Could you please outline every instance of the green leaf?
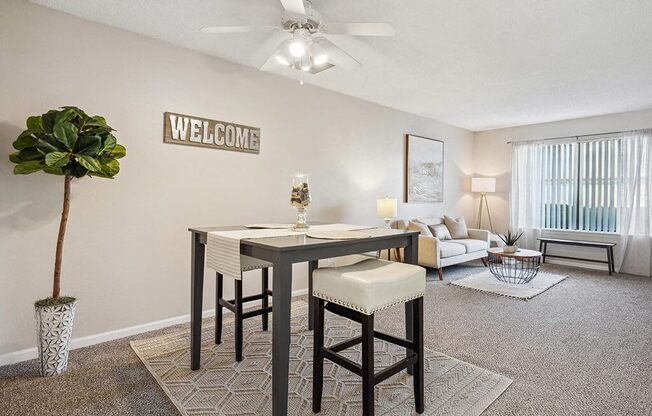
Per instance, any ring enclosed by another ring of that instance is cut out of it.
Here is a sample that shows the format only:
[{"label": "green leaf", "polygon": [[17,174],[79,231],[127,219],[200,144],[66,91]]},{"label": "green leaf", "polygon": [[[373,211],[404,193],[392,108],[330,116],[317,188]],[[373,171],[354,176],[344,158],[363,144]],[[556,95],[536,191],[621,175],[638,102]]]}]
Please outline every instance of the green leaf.
[{"label": "green leaf", "polygon": [[16,165],[14,168],[14,174],[30,174],[41,170],[46,166],[40,161],[27,161]]},{"label": "green leaf", "polygon": [[45,165],[52,167],[60,167],[64,166],[69,163],[70,159],[70,154],[62,152],[53,152],[45,155]]},{"label": "green leaf", "polygon": [[32,116],[27,118],[26,124],[27,128],[31,130],[42,130],[43,128],[42,116]]},{"label": "green leaf", "polygon": [[90,171],[95,172],[100,172],[102,171],[101,166],[98,160],[97,160],[92,157],[85,155],[77,155],[76,158],[77,162],[82,166]]},{"label": "green leaf", "polygon": [[53,130],[54,136],[58,141],[65,145],[68,150],[73,150],[74,146],[77,139],[77,127],[69,122],[65,121],[55,125]]},{"label": "green leaf", "polygon": [[120,167],[119,161],[114,159],[107,163],[102,165],[102,172],[107,175],[107,176],[112,177],[119,173]]},{"label": "green leaf", "polygon": [[9,155],[9,160],[13,163],[18,164],[22,162],[24,162],[20,159],[19,154],[19,152],[14,152]]},{"label": "green leaf", "polygon": [[114,156],[117,159],[119,159],[125,156],[126,156],[126,149],[123,145],[116,144],[114,148],[110,151],[110,154]]},{"label": "green leaf", "polygon": [[27,148],[22,150],[18,153],[18,157],[19,157],[21,161],[42,160],[43,159],[43,155],[37,148],[31,147],[32,148]]},{"label": "green leaf", "polygon": [[54,127],[58,125],[68,121],[74,113],[74,109],[65,109],[63,110],[58,112],[55,116],[54,122],[55,126]]},{"label": "green leaf", "polygon": [[59,167],[53,167],[55,166],[49,167],[51,166],[47,166],[42,170],[46,173],[57,175],[63,175],[65,174],[63,168]]},{"label": "green leaf", "polygon": [[63,149],[60,149],[49,142],[44,138],[45,139],[38,139],[36,143],[36,148],[42,152],[44,154],[61,151]]},{"label": "green leaf", "polygon": [[102,153],[113,150],[117,143],[116,139],[112,134],[108,134],[104,140],[104,142],[102,145],[102,147],[98,153],[102,154]]},{"label": "green leaf", "polygon": [[101,145],[101,136],[80,136],[76,144],[75,149],[75,153],[92,156],[98,155]]},{"label": "green leaf", "polygon": [[37,138],[31,135],[31,133],[27,135],[24,134],[25,132],[22,134],[14,141],[13,146],[16,150],[22,150],[30,147],[34,147],[37,143]]},{"label": "green leaf", "polygon": [[[71,168],[70,173],[71,174],[77,178],[80,178],[86,176],[89,172],[89,170],[78,163],[73,163]],[[64,168],[64,172],[66,171],[69,165]]]},{"label": "green leaf", "polygon": [[48,132],[52,132],[55,124],[55,118],[59,111],[55,110],[51,110],[41,116],[42,120],[43,129]]}]

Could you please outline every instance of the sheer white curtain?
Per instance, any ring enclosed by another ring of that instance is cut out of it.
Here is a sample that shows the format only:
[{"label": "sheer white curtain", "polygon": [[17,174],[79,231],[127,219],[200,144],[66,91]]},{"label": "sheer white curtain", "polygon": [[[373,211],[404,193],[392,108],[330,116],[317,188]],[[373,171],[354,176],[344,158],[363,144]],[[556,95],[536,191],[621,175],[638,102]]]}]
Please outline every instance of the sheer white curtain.
[{"label": "sheer white curtain", "polygon": [[512,146],[512,157],[510,207],[510,229],[524,232],[518,245],[525,248],[537,248],[537,239],[540,235],[542,214],[543,174],[544,170],[543,161],[543,146],[541,142],[525,142],[521,143],[515,142]]},{"label": "sheer white curtain", "polygon": [[638,131],[623,134],[621,138],[620,155],[620,174],[618,180],[618,226],[619,242],[615,249],[616,270],[628,273],[652,276],[652,234],[651,230],[652,212],[651,206],[652,200],[652,129]]}]

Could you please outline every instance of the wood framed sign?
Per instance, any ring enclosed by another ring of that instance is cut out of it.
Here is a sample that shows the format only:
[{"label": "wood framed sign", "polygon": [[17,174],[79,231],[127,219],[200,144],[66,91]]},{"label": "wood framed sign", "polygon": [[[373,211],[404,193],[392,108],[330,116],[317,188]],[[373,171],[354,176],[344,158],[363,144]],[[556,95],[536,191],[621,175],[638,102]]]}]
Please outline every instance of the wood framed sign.
[{"label": "wood framed sign", "polygon": [[249,153],[260,154],[260,132],[259,128],[221,121],[175,113],[164,112],[164,130],[163,139],[164,143],[178,144]]}]

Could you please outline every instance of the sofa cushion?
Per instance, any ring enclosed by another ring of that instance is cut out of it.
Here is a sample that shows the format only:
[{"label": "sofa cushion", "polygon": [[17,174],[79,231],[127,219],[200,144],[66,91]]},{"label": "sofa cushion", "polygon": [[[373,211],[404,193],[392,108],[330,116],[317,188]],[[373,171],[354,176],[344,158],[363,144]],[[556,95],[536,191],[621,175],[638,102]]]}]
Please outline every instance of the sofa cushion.
[{"label": "sofa cushion", "polygon": [[467,239],[469,238],[468,234],[468,230],[465,221],[463,217],[459,217],[455,219],[444,214],[444,222],[447,228],[448,228],[453,239]]},{"label": "sofa cushion", "polygon": [[452,237],[447,227],[443,224],[435,224],[437,225],[432,225],[428,226],[428,227],[434,236],[441,240],[448,240],[452,239]]},{"label": "sofa cushion", "polygon": [[444,258],[467,254],[466,253],[466,249],[465,245],[454,242],[450,242],[446,241],[447,242],[440,241],[439,244],[440,258]]},{"label": "sofa cushion", "polygon": [[431,231],[427,225],[419,222],[411,221],[410,221],[408,225],[407,229],[411,231],[419,231],[421,235],[432,237],[433,237],[433,235]]},{"label": "sofa cushion", "polygon": [[487,249],[488,245],[486,241],[474,239],[454,239],[453,242],[457,244],[464,245],[466,253],[471,253]]}]

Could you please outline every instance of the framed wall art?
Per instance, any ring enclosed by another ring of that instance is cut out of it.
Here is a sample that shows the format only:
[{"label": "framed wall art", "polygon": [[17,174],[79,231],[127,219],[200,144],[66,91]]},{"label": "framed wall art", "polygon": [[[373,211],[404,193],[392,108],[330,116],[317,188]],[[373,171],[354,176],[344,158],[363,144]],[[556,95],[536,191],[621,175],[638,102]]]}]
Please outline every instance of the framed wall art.
[{"label": "framed wall art", "polygon": [[415,203],[422,202],[426,203],[443,202],[444,170],[444,143],[443,141],[407,134],[405,146],[406,157],[405,164],[405,192],[404,201],[408,203]]}]

